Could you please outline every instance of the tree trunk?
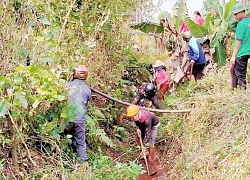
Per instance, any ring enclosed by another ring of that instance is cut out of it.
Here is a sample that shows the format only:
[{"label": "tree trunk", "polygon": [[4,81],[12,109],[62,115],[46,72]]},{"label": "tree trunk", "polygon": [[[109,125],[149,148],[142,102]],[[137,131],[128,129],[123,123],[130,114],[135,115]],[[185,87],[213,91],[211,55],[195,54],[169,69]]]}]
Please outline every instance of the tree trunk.
[{"label": "tree trunk", "polygon": [[18,141],[16,137],[15,138],[15,133],[14,129],[15,129],[12,124],[9,126],[10,128],[12,140],[11,151],[11,155],[14,167],[15,167],[17,171],[19,167],[18,164],[18,157],[17,153],[18,147]]},{"label": "tree trunk", "polygon": [[225,0],[221,0],[222,7],[223,6],[225,5]]}]

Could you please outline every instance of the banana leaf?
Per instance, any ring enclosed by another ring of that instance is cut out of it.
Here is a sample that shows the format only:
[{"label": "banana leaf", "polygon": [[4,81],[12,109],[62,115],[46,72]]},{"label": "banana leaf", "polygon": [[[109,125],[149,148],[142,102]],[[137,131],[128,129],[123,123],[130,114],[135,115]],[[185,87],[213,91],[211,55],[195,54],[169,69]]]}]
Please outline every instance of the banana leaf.
[{"label": "banana leaf", "polygon": [[[215,4],[218,3],[220,3],[219,0],[208,0],[204,1],[204,7],[207,12],[208,12],[212,9],[217,10],[217,9],[216,7],[215,9]],[[219,13],[217,11],[215,12]]]},{"label": "banana leaf", "polygon": [[180,27],[183,21],[183,18],[186,17],[187,12],[187,8],[186,3],[184,0],[180,0],[176,2],[173,9],[173,14],[172,21],[175,26],[176,27]]},{"label": "banana leaf", "polygon": [[210,45],[213,47],[219,46],[218,45],[222,40],[227,30],[228,26],[228,22],[223,20],[220,26],[220,29],[219,30],[215,35]]},{"label": "banana leaf", "polygon": [[211,15],[210,13],[208,14],[207,15],[205,19],[204,26],[208,31],[208,34],[212,35],[214,32],[214,30],[215,28],[213,23],[214,19]]},{"label": "banana leaf", "polygon": [[220,67],[224,66],[226,63],[226,51],[224,45],[221,43],[220,43],[215,47],[215,51],[213,55],[213,58],[218,65]]},{"label": "banana leaf", "polygon": [[161,19],[168,18],[166,19],[171,20],[171,14],[170,13],[166,11],[162,11],[162,13],[161,11],[158,17],[158,20],[161,21]]},{"label": "banana leaf", "polygon": [[149,32],[156,33],[163,33],[164,29],[162,24],[152,23],[154,22],[141,22],[143,23],[138,23],[130,24],[130,28],[134,29],[138,29],[145,33],[151,33]]},{"label": "banana leaf", "polygon": [[188,28],[193,36],[196,38],[201,38],[206,36],[207,34],[208,36],[208,29],[198,24],[197,24],[188,18],[185,18],[185,23],[187,24]]},{"label": "banana leaf", "polygon": [[235,2],[235,0],[231,0],[227,3],[226,3],[225,7],[223,9],[223,20],[227,20],[229,16],[231,13],[232,7],[234,6]]},{"label": "banana leaf", "polygon": [[218,14],[219,18],[222,19],[223,17],[223,8],[220,3],[220,2],[217,1],[216,3],[215,1],[214,8]]}]

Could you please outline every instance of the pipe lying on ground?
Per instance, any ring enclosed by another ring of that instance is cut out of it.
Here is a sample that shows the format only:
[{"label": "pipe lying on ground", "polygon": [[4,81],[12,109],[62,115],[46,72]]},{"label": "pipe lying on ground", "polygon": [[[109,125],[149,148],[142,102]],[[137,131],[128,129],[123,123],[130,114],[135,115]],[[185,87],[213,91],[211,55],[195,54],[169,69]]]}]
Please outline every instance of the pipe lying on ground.
[{"label": "pipe lying on ground", "polygon": [[[165,110],[157,109],[147,108],[139,106],[137,107],[141,107],[139,108],[144,109],[152,112],[167,113],[186,113],[191,112],[191,109],[177,110]],[[133,105],[133,104],[119,100],[108,95],[91,87],[90,88],[91,90],[96,93],[111,100],[119,103],[125,105],[130,106],[128,105]]]}]

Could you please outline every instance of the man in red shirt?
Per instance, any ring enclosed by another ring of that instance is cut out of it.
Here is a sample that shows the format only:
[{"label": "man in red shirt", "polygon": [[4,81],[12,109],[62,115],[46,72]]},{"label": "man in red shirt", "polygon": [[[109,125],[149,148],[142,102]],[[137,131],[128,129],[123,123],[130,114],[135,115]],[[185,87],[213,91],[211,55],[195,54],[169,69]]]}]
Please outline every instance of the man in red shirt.
[{"label": "man in red shirt", "polygon": [[160,127],[160,122],[158,117],[153,113],[145,110],[139,109],[137,106],[133,105],[132,105],[127,108],[127,114],[126,114],[130,119],[133,122],[135,122],[137,128],[136,131],[137,136],[142,139],[143,144],[149,143],[149,159],[148,157],[149,162],[153,162],[154,160],[155,146],[154,146],[158,129],[159,125]]}]

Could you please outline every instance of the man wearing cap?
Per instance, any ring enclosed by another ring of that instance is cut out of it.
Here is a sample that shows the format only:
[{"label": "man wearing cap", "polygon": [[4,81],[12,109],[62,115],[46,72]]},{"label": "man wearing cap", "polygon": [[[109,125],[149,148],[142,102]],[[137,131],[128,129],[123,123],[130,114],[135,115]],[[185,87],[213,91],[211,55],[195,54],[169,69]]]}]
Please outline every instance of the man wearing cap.
[{"label": "man wearing cap", "polygon": [[239,2],[235,2],[235,4],[232,10],[232,14],[233,13],[235,18],[238,22],[236,29],[235,36],[235,41],[233,53],[230,62],[230,71],[232,83],[232,90],[236,88],[238,85],[246,89],[247,86],[246,77],[247,68],[248,60],[250,56],[250,18],[247,17],[245,13],[246,8],[241,4]]},{"label": "man wearing cap", "polygon": [[203,70],[206,62],[204,53],[200,44],[191,34],[190,31],[187,31],[182,34],[184,40],[188,43],[189,51],[189,62],[190,62],[189,66],[187,70],[188,78],[190,80],[192,79],[192,75],[194,76],[195,80],[196,81],[202,78],[204,74],[203,75]]},{"label": "man wearing cap", "polygon": [[87,79],[88,75],[88,70],[86,66],[82,65],[77,65],[73,71],[73,80],[69,82],[66,83],[66,87],[68,91],[69,97],[69,104],[73,107],[75,108],[75,119],[68,122],[70,123],[64,131],[65,135],[70,134],[74,137],[72,137],[73,143],[73,147],[76,148],[77,153],[80,159],[80,163],[85,164],[87,163],[86,142],[86,121],[87,109],[87,105],[91,97],[91,90],[88,85],[85,84],[85,80]]},{"label": "man wearing cap", "polygon": [[145,106],[144,98],[152,102],[153,105],[158,109],[162,109],[158,102],[157,98],[155,97],[156,91],[157,90],[155,85],[152,83],[146,83],[144,82],[139,88],[137,92],[136,96],[133,101],[132,104],[136,105]]},{"label": "man wearing cap", "polygon": [[155,72],[154,76],[153,81],[156,81],[157,87],[158,91],[159,89],[158,95],[158,99],[160,100],[164,100],[164,96],[169,87],[168,72],[166,67],[165,67],[163,62],[159,60],[157,60],[153,66],[155,71]]},{"label": "man wearing cap", "polygon": [[127,115],[133,123],[134,121],[135,123],[137,128],[136,132],[138,137],[142,139],[143,143],[144,144],[149,143],[149,161],[152,162],[154,161],[154,156],[155,148],[154,146],[158,128],[160,124],[158,117],[153,113],[145,110],[139,109],[137,106],[133,105],[129,105],[127,109]]}]

